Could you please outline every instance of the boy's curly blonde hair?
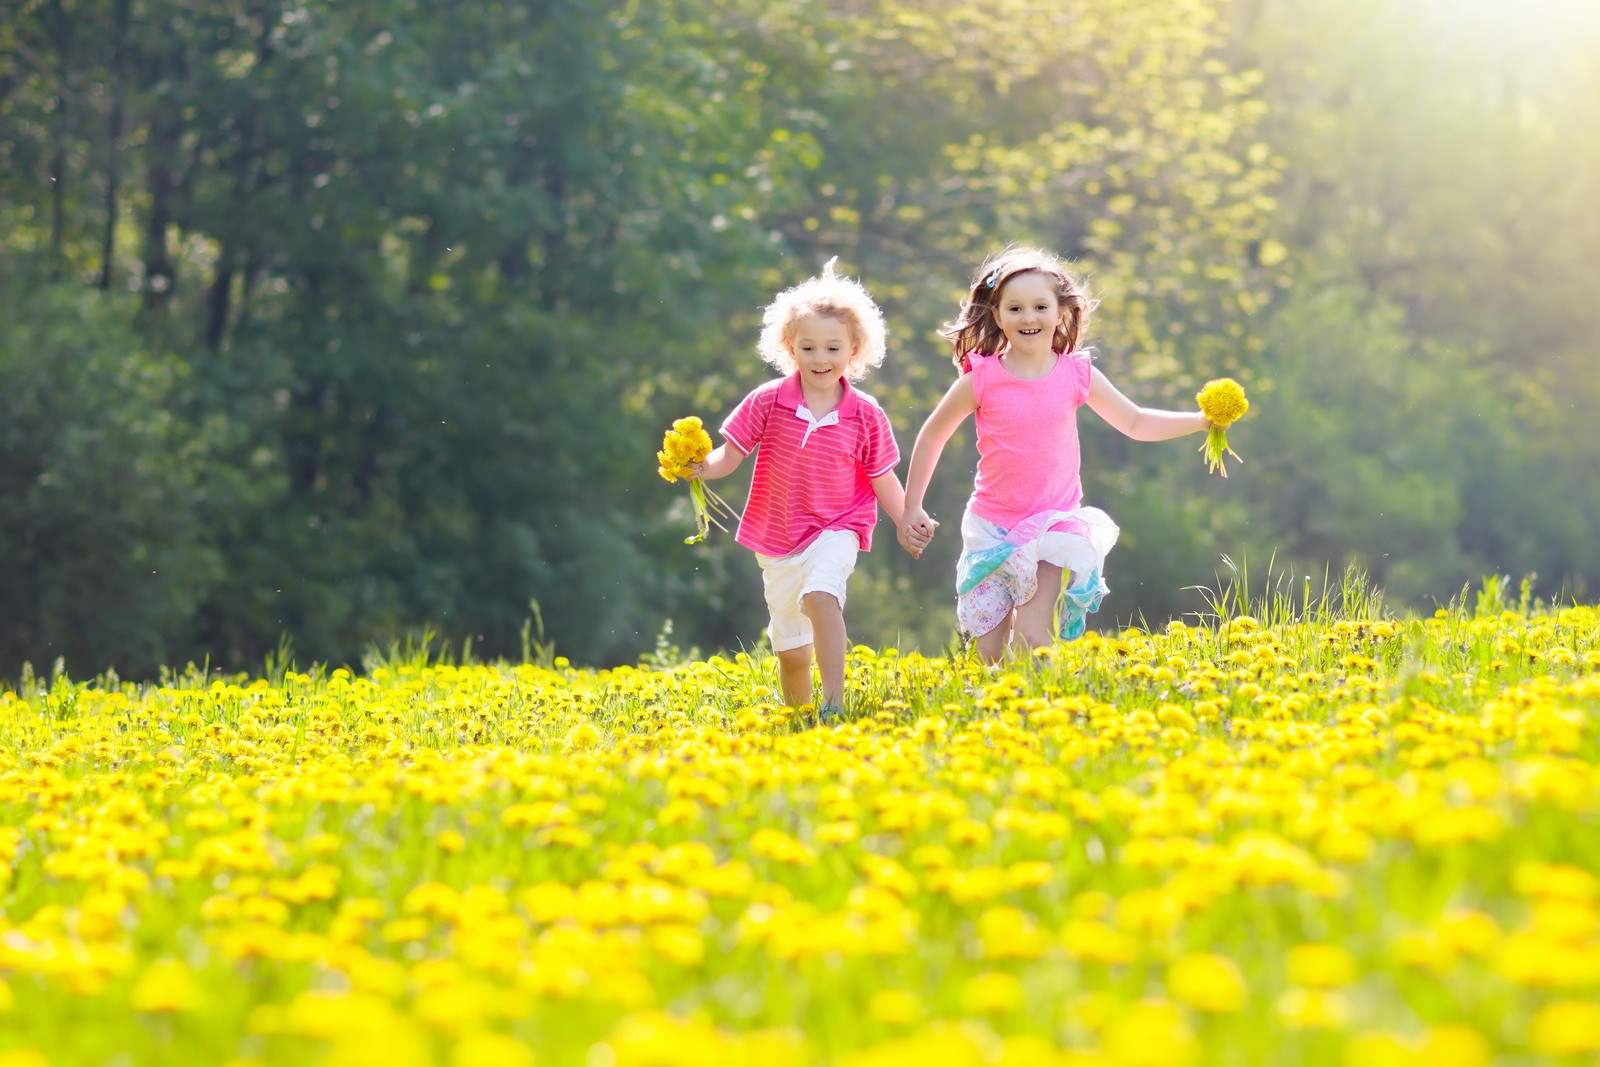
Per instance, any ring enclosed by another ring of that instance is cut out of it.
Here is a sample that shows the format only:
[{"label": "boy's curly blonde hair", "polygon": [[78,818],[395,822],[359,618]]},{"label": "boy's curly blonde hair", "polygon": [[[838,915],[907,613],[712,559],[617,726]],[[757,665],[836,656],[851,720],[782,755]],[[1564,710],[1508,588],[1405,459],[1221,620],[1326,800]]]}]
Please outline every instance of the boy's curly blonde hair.
[{"label": "boy's curly blonde hair", "polygon": [[872,369],[881,365],[886,355],[886,331],[882,311],[859,281],[835,274],[836,256],[827,262],[821,274],[779,293],[764,311],[758,350],[762,360],[787,375],[798,369],[790,349],[798,321],[808,315],[832,317],[844,323],[853,345],[843,377],[858,382]]}]

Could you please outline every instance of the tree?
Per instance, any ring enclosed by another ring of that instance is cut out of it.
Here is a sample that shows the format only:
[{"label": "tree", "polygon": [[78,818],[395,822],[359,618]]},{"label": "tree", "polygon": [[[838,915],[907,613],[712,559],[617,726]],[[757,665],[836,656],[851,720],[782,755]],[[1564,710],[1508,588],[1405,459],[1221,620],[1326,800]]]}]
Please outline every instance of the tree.
[{"label": "tree", "polygon": [[222,559],[201,539],[208,443],[183,414],[189,384],[181,361],[147,348],[111,303],[64,285],[23,284],[12,272],[0,272],[0,297],[9,311],[0,339],[0,495],[0,602],[7,606],[0,632],[0,662],[12,676],[26,661],[43,670],[60,661],[78,675],[112,669],[146,677],[192,648],[194,614],[200,599],[221,571]]},{"label": "tree", "polygon": [[[1379,345],[1393,360],[1424,364],[1404,373],[1433,387],[1424,418],[1394,407],[1386,424],[1358,414],[1344,455],[1378,439],[1395,458],[1387,490],[1406,483],[1420,492],[1402,495],[1414,517],[1438,494],[1452,496],[1450,530],[1406,558],[1411,577],[1396,581],[1413,601],[1444,598],[1485,573],[1537,574],[1540,593],[1593,591],[1600,555],[1580,532],[1600,518],[1600,503],[1586,470],[1600,446],[1600,431],[1589,413],[1600,396],[1600,308],[1590,295],[1597,277],[1588,251],[1600,240],[1600,215],[1591,192],[1600,180],[1600,78],[1589,58],[1600,44],[1600,12],[1590,5],[1543,2],[1514,20],[1499,19],[1484,4],[1296,3],[1262,0],[1240,7],[1239,48],[1264,71],[1263,96],[1274,105],[1265,132],[1289,159],[1278,237],[1310,268],[1290,302],[1302,319],[1322,287],[1339,290],[1352,317],[1346,328],[1327,320],[1363,369],[1369,323],[1384,322]],[[1344,500],[1350,550],[1394,523],[1394,498],[1376,483],[1364,498]],[[1311,395],[1288,417],[1315,424],[1326,395]],[[1276,357],[1287,372],[1294,352]]]}]

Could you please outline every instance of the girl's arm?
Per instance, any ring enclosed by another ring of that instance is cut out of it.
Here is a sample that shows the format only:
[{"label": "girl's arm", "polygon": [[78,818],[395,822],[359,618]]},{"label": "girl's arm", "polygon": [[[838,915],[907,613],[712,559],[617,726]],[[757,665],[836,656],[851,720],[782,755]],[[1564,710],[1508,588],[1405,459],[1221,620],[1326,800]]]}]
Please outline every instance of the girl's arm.
[{"label": "girl's arm", "polygon": [[714,449],[701,463],[688,465],[694,471],[696,476],[704,480],[713,480],[728,476],[740,465],[747,454],[726,443]]},{"label": "girl's arm", "polygon": [[870,480],[870,484],[878,503],[896,527],[896,539],[913,558],[919,558],[931,537],[931,531],[914,531],[908,536],[901,526],[904,509],[904,490],[898,477],[892,469]]},{"label": "girl's arm", "polygon": [[931,536],[932,521],[923,508],[923,499],[943,448],[954,431],[964,419],[975,412],[977,404],[970,374],[962,374],[951,386],[927,418],[916,439],[906,482],[905,504],[900,526],[903,544],[912,528],[926,526],[925,533]]},{"label": "girl's arm", "polygon": [[1133,439],[1146,442],[1163,441],[1206,430],[1210,427],[1201,412],[1183,412],[1140,407],[1123,394],[1096,368],[1091,368],[1091,382],[1087,405],[1116,430]]}]

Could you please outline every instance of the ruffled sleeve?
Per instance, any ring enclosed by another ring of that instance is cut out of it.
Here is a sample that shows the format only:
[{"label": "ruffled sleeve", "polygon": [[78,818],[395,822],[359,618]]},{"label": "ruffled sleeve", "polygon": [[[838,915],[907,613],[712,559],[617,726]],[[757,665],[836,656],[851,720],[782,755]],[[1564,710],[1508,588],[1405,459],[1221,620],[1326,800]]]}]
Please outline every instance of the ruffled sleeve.
[{"label": "ruffled sleeve", "polygon": [[1065,358],[1071,360],[1071,368],[1074,391],[1074,406],[1082,406],[1088,401],[1091,381],[1091,360],[1086,351],[1073,352]]}]

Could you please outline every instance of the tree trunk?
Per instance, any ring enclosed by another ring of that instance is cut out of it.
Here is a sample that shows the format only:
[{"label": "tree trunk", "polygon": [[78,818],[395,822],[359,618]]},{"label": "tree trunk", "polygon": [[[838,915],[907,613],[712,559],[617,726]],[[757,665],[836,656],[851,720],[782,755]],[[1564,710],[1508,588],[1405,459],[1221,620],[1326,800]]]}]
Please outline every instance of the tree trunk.
[{"label": "tree trunk", "polygon": [[51,202],[50,245],[54,270],[60,272],[65,261],[66,202],[68,147],[72,132],[73,111],[72,102],[72,20],[59,1],[50,5],[51,26],[58,59],[57,107],[55,117],[53,148],[50,164]]},{"label": "tree trunk", "polygon": [[116,0],[114,19],[114,40],[111,75],[112,100],[108,128],[105,222],[102,243],[102,268],[97,282],[99,289],[108,290],[113,282],[116,228],[120,209],[119,200],[121,170],[120,141],[124,123],[126,46],[131,0]]},{"label": "tree trunk", "polygon": [[175,189],[173,165],[177,157],[182,118],[169,103],[161,102],[150,123],[148,149],[148,186],[150,198],[149,214],[146,221],[143,254],[144,271],[143,288],[144,305],[147,310],[159,311],[169,303],[175,279],[175,267],[171,260],[167,240],[167,231],[172,219],[172,199]]},{"label": "tree trunk", "polygon": [[[230,300],[234,271],[220,263],[208,294],[205,339],[208,349],[213,353],[221,352],[227,337]],[[227,253],[225,248],[222,258],[226,259]]]}]

